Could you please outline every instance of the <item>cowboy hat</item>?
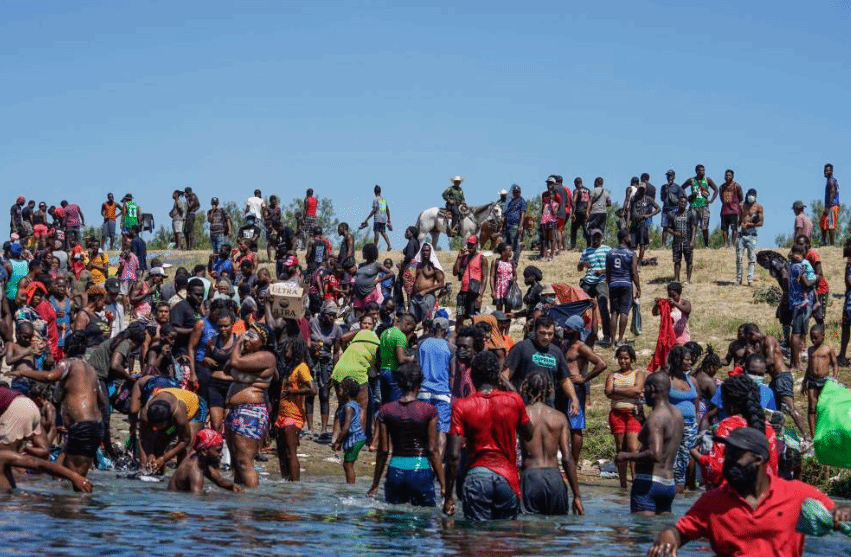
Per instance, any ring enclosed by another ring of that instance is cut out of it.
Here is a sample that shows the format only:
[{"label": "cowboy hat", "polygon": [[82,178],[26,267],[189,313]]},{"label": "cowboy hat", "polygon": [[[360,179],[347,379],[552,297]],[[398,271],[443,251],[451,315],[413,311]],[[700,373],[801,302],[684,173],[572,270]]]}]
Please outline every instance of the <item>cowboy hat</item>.
[{"label": "cowboy hat", "polygon": [[460,176],[457,175],[451,178],[450,177],[450,182],[453,183],[457,182],[460,183],[464,181],[464,178]]}]

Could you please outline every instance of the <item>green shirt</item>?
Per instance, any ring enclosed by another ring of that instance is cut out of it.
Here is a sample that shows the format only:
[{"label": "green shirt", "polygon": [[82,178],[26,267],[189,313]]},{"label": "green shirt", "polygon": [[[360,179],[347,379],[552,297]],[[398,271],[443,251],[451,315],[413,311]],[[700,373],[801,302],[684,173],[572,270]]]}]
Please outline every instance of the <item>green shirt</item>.
[{"label": "green shirt", "polygon": [[407,345],[407,337],[398,327],[394,326],[383,333],[380,338],[381,362],[381,369],[387,369],[391,371],[397,371],[400,366],[396,354],[396,348],[399,347],[405,348]]},{"label": "green shirt", "polygon": [[128,229],[133,226],[138,224],[139,215],[138,213],[139,207],[134,201],[129,201],[124,204],[123,209],[123,227]]},{"label": "green shirt", "polygon": [[334,367],[331,378],[338,383],[347,378],[352,378],[361,385],[366,384],[368,380],[368,372],[370,368],[374,368],[377,364],[380,341],[377,335],[371,330],[361,330],[354,337]]},{"label": "green shirt", "polygon": [[[108,379],[111,366],[111,361],[113,352],[110,349],[111,339],[108,339],[100,344],[87,350],[86,357],[89,364],[96,370],[98,378],[104,380]],[[124,339],[116,348],[115,352],[121,354],[126,360],[132,348],[129,340]]]},{"label": "green shirt", "polygon": [[695,197],[691,204],[692,208],[698,209],[706,206],[709,194],[708,183],[706,178],[699,180],[693,177],[692,182],[692,188],[695,193]]},{"label": "green shirt", "polygon": [[458,205],[465,203],[465,199],[463,191],[461,188],[455,188],[454,186],[450,186],[444,192],[442,196],[445,201],[454,201]]}]

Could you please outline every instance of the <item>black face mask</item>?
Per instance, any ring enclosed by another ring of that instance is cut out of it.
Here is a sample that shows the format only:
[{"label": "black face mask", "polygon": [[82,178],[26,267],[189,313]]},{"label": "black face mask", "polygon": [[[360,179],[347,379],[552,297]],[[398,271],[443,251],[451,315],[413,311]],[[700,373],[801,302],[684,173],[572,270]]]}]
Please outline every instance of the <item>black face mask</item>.
[{"label": "black face mask", "polygon": [[753,463],[744,466],[740,465],[736,462],[725,462],[722,471],[723,476],[734,490],[741,494],[753,488],[756,484],[758,472],[758,466]]}]

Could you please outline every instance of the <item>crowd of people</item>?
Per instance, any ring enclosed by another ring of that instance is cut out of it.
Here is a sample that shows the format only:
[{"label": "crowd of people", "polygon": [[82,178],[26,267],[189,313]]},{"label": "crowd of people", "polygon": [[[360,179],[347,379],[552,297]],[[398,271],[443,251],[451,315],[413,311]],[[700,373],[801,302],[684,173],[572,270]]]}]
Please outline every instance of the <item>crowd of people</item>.
[{"label": "crowd of people", "polygon": [[[112,413],[127,415],[130,425],[126,448],[146,474],[162,474],[174,463],[169,490],[201,492],[206,480],[235,492],[260,484],[255,464],[274,445],[283,479],[301,480],[298,446],[306,436],[339,452],[345,480],[353,484],[361,451],[375,451],[376,465],[368,496],[376,496],[382,484],[387,503],[437,506],[453,516],[457,498],[468,521],[514,518],[519,512],[548,515],[585,512],[577,471],[587,427],[586,404],[592,383],[598,379],[610,404],[608,423],[618,453],[615,459],[621,488],[629,487],[631,512],[652,515],[671,513],[673,499],[685,490],[707,489],[677,525],[662,532],[649,554],[671,554],[688,539],[708,538],[716,552],[733,555],[801,555],[804,539],[794,528],[797,512],[779,520],[765,509],[798,507],[806,497],[822,500],[838,522],[851,520],[851,512],[800,481],[800,452],[788,445],[784,413],[788,413],[804,438],[804,451],[815,429],[815,410],[821,389],[844,365],[851,321],[846,308],[839,357],[823,338],[827,286],[818,252],[809,246],[812,224],[794,203],[796,241],[788,256],[765,263],[785,293],[777,313],[787,338],[777,339],[744,322],[724,356],[694,341],[688,324],[693,308],[682,289],[691,280],[692,253],[698,228],[708,246],[709,208],[720,192],[723,238],[749,257],[748,283],[752,282],[757,232],[765,217],[752,189],[744,195],[729,169],[719,189],[700,165],[681,187],[670,170],[658,204],[648,174],[632,180],[621,210],[615,248],[605,244],[610,197],[599,177],[590,191],[577,177],[572,193],[557,174],[547,178],[540,219],[541,259],[574,247],[580,230],[588,243],[578,261],[578,285],[554,284],[534,264],[517,271],[529,207],[517,185],[502,194],[502,238],[491,261],[475,235],[467,237],[450,270],[457,283],[453,323],[445,306],[450,283],[434,247],[409,226],[400,262],[379,258],[379,235],[390,249],[391,212],[377,185],[371,213],[375,238],[357,253],[348,223],[339,224],[337,251],[316,221],[318,201],[308,189],[296,229],[285,224],[277,196],[264,200],[259,189],[245,201],[245,225],[237,231],[215,197],[206,216],[213,249],[206,264],[172,270],[156,257],[149,259],[140,231],[141,210],[129,193],[117,204],[111,194],[102,206],[102,238],[81,237],[86,221],[79,206],[64,201],[56,208],[18,198],[12,208],[10,240],[3,245],[1,334],[8,381],[0,390],[0,487],[14,488],[13,468],[28,468],[67,478],[77,490],[91,491],[87,475],[101,452],[114,459],[122,449],[111,432]],[[676,278],[652,307],[660,322],[659,342],[648,369],[639,368],[626,331],[634,300],[641,297],[640,269],[652,217],[661,212],[663,235],[671,237]],[[193,249],[198,197],[189,189],[173,192],[172,220],[175,245]],[[834,242],[839,187],[827,164],[824,241]],[[275,283],[305,291],[304,314],[283,314],[272,291]],[[803,389],[807,398],[807,424],[796,409],[793,371],[801,369],[806,336],[810,338]],[[268,266],[261,266],[257,241],[266,234]],[[845,245],[847,287],[851,292],[851,239]],[[463,203],[463,192],[446,195],[448,206]],[[118,251],[118,268],[111,268],[107,247]],[[481,312],[488,288],[494,311]],[[686,259],[686,282],[680,282],[680,260]],[[234,479],[222,476],[226,464]]]}]

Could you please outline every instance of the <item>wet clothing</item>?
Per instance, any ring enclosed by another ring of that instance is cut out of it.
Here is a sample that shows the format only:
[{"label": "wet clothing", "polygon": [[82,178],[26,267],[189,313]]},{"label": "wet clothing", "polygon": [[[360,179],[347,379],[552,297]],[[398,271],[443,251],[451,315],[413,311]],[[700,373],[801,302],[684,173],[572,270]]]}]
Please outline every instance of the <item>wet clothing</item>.
[{"label": "wet clothing", "polygon": [[484,466],[477,466],[469,470],[463,483],[462,496],[463,511],[466,519],[472,522],[505,519],[512,520],[516,518],[520,509],[520,502],[518,493],[504,476]]},{"label": "wet clothing", "polygon": [[254,404],[243,404],[230,407],[225,422],[225,427],[230,431],[237,435],[254,440],[263,440],[269,428],[269,413],[266,403],[256,403]]},{"label": "wet clothing", "polygon": [[529,514],[554,515],[564,515],[570,512],[570,499],[567,486],[558,467],[541,467],[537,468],[526,468],[521,475],[521,487],[522,491],[521,504],[523,512]]},{"label": "wet clothing", "polygon": [[104,438],[105,423],[101,421],[90,421],[88,422],[78,422],[71,425],[68,429],[67,440],[65,445],[64,452],[69,455],[80,455],[85,457],[94,458]]},{"label": "wet clothing", "polygon": [[781,404],[782,399],[785,397],[789,397],[794,399],[794,378],[790,371],[778,373],[771,381],[768,387],[774,392],[776,404]]},{"label": "wet clothing", "polygon": [[381,406],[377,416],[377,421],[386,425],[391,440],[393,456],[415,457],[427,455],[429,450],[428,430],[430,421],[437,418],[437,410],[431,405],[420,400],[404,402],[398,400]]},{"label": "wet clothing", "polygon": [[431,507],[436,506],[436,496],[434,486],[434,474],[426,457],[401,457],[393,456],[390,461],[384,487],[386,502],[390,504],[410,504],[414,506],[426,506]]},{"label": "wet clothing", "polygon": [[25,396],[13,396],[9,393],[5,393],[7,400],[11,399],[0,417],[0,445],[11,445],[41,433],[41,414],[39,409],[31,399]]},{"label": "wet clothing", "polygon": [[377,335],[371,330],[360,330],[354,337],[340,357],[333,369],[331,379],[339,383],[348,378],[354,379],[360,386],[367,383],[369,370],[376,367],[380,345],[380,341]]},{"label": "wet clothing", "polygon": [[658,514],[671,512],[672,503],[676,495],[676,487],[673,479],[662,478],[645,474],[636,474],[631,490],[630,499],[630,513],[643,512],[653,512]]},{"label": "wet clothing", "polygon": [[143,406],[147,404],[151,397],[159,391],[163,389],[175,388],[179,388],[179,384],[177,380],[171,377],[161,375],[155,376],[145,382],[140,388],[141,395],[140,399]]},{"label": "wet clothing", "polygon": [[[305,402],[305,395],[287,395],[287,397],[281,397],[275,426],[279,428],[284,427],[287,420],[293,420],[302,424],[306,421]],[[304,363],[299,363],[289,374],[286,379],[286,383],[281,386],[286,387],[291,390],[298,390],[306,388],[313,379],[308,366]]]},{"label": "wet clothing", "polygon": [[341,448],[345,450],[353,449],[359,442],[362,446],[366,440],[366,436],[361,424],[361,407],[356,401],[350,400],[336,411],[335,417],[341,425],[345,422],[345,414],[346,408],[352,408],[352,413],[351,420],[348,431],[345,437],[342,441]]}]

